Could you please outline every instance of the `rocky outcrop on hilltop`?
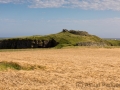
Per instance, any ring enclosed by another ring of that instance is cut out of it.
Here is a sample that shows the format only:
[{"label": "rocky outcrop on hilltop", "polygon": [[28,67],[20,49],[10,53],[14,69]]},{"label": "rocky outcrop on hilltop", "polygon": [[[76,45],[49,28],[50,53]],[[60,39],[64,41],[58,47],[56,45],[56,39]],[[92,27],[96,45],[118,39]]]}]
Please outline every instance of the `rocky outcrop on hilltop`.
[{"label": "rocky outcrop on hilltop", "polygon": [[57,45],[57,43],[54,39],[46,40],[38,40],[24,39],[9,39],[5,40],[1,40],[0,43],[0,49],[17,49],[30,48],[48,48],[53,47]]},{"label": "rocky outcrop on hilltop", "polygon": [[64,30],[61,32],[67,32],[77,35],[85,36],[89,36],[90,34],[88,32],[84,31],[81,31],[77,30],[79,31],[73,30],[62,29]]}]

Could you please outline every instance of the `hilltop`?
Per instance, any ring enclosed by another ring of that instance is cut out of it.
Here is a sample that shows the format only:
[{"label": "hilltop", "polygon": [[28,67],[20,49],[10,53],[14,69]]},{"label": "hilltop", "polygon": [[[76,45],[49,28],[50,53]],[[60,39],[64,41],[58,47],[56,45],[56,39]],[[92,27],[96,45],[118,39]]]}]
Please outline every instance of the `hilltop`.
[{"label": "hilltop", "polygon": [[52,47],[61,48],[65,46],[107,46],[111,45],[111,43],[103,39],[102,39],[95,35],[92,35],[85,31],[74,30],[70,30],[64,29],[60,32],[55,34],[46,35],[42,36],[36,35],[27,37],[13,38],[8,39],[0,40],[0,48],[4,49],[17,48],[48,48]]}]

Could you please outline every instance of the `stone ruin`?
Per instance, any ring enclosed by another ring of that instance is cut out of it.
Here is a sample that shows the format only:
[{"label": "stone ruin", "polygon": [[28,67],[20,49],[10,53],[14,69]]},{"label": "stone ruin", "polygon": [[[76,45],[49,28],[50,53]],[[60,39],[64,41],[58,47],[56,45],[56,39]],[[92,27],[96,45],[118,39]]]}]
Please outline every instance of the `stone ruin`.
[{"label": "stone ruin", "polygon": [[87,32],[85,31],[74,30],[71,30],[63,29],[62,32],[68,32],[76,35],[89,36],[91,35]]}]

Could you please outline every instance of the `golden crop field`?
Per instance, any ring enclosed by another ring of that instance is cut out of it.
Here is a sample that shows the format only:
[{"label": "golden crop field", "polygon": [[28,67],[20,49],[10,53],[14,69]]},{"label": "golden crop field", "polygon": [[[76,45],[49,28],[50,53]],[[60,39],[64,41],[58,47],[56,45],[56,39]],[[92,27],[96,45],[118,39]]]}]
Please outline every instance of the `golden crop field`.
[{"label": "golden crop field", "polygon": [[14,62],[26,67],[30,65],[37,66],[37,65],[42,67],[44,68],[36,68],[33,70],[16,70],[8,68],[7,70],[1,70],[0,73],[0,90],[120,90],[120,48],[86,48],[76,47],[78,48],[73,48],[53,49],[37,49],[17,50],[13,50],[4,51],[4,50],[0,52],[0,62],[6,61],[7,62]]}]

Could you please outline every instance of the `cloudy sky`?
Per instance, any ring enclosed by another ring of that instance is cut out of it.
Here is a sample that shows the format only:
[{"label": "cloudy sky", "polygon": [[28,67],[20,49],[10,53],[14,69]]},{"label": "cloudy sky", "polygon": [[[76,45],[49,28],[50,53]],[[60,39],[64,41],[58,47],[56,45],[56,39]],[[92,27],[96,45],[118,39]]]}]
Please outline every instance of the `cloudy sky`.
[{"label": "cloudy sky", "polygon": [[98,36],[102,38],[120,38],[120,0],[0,0],[0,37],[12,37],[21,36],[40,35],[45,35],[59,32],[63,29],[67,29],[70,30],[70,29],[86,31],[90,33]]}]

